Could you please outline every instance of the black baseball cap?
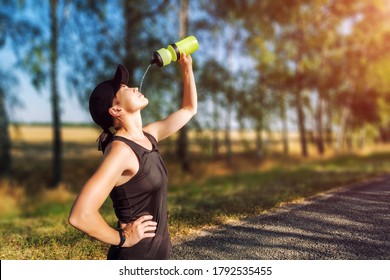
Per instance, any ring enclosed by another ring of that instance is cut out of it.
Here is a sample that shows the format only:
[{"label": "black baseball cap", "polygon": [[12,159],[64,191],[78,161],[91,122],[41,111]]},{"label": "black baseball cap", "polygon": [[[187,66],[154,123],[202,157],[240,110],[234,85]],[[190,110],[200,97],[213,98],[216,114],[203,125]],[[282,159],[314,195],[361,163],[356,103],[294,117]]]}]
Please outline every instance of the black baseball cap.
[{"label": "black baseball cap", "polygon": [[113,79],[101,82],[102,83],[98,84],[92,92],[89,99],[89,108],[91,116],[95,123],[102,127],[104,131],[105,130],[109,130],[109,128],[113,126],[113,121],[112,117],[108,111],[112,107],[112,103],[116,93],[117,93],[121,86],[121,84],[128,84],[129,75],[128,71],[123,65],[119,64],[117,68]]}]

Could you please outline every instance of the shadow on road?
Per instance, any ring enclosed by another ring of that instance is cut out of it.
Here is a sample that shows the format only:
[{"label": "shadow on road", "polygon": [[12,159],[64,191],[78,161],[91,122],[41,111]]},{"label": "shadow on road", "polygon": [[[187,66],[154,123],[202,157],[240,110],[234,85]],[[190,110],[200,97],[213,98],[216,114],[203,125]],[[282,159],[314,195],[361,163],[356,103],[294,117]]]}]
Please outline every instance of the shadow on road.
[{"label": "shadow on road", "polygon": [[284,208],[277,209],[272,213],[250,219],[236,225],[226,225],[195,239],[183,242],[174,246],[172,259],[275,259],[279,260],[290,259],[312,260],[317,259],[351,260],[360,259],[364,260],[373,259],[390,259],[390,177],[383,177],[362,183],[331,193],[324,194],[313,198],[299,205],[288,206]]}]

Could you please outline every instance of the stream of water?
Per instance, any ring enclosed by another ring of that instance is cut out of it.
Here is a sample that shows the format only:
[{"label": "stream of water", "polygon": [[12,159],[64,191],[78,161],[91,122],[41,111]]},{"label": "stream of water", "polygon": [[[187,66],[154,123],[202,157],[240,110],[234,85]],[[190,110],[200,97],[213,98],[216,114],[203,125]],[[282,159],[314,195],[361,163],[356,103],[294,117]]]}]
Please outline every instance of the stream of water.
[{"label": "stream of water", "polygon": [[140,87],[139,88],[139,92],[143,93],[142,92],[142,87],[144,79],[149,69],[152,65],[151,63],[147,68],[141,80]]}]

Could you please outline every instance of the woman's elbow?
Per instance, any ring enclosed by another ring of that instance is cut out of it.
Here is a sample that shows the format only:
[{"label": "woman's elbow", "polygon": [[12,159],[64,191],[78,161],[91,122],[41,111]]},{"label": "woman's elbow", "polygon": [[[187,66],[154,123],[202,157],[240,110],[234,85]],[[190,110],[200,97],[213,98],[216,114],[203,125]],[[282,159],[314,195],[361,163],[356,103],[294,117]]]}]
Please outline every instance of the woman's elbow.
[{"label": "woman's elbow", "polygon": [[68,219],[68,223],[75,228],[81,230],[83,230],[83,225],[86,223],[82,221],[86,219],[85,218],[83,214],[81,213],[76,212],[72,211],[69,216]]},{"label": "woman's elbow", "polygon": [[197,113],[197,106],[193,106],[190,108],[189,109],[191,116],[192,117],[196,115]]},{"label": "woman's elbow", "polygon": [[193,108],[193,115],[194,117],[197,113],[197,106]]},{"label": "woman's elbow", "polygon": [[68,218],[68,223],[72,226],[76,228],[78,228],[78,224],[79,224],[78,220],[79,220],[77,216],[73,213],[71,212]]},{"label": "woman's elbow", "polygon": [[182,109],[186,110],[187,113],[189,118],[191,118],[197,114],[197,106],[185,106],[187,107],[182,107]]}]

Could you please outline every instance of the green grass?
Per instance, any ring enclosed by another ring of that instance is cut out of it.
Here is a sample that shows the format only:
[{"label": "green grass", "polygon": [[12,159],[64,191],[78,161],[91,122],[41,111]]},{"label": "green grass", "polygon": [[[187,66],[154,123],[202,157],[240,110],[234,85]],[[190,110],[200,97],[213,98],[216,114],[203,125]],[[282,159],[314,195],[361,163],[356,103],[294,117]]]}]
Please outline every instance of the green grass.
[{"label": "green grass", "polygon": [[[248,217],[259,214],[266,210],[284,203],[298,200],[312,196],[321,192],[347,185],[368,178],[390,172],[390,154],[384,153],[361,157],[355,155],[343,156],[328,160],[310,162],[288,167],[275,167],[270,170],[261,172],[244,172],[221,176],[215,176],[208,178],[202,182],[189,183],[184,186],[176,185],[171,186],[169,204],[172,211],[171,218],[171,227],[173,232],[189,233],[187,229],[222,223],[227,220]],[[185,229],[180,229],[183,225]]]},{"label": "green grass", "polygon": [[[215,175],[211,172],[200,174],[210,167],[205,163],[200,164],[192,176],[186,176],[178,172],[174,165],[168,166],[172,179],[169,188],[168,200],[170,221],[170,231],[174,240],[202,227],[218,225],[228,221],[257,215],[283,203],[302,199],[330,189],[337,188],[358,181],[390,172],[390,152],[382,152],[364,156],[354,155],[346,155],[324,160],[293,162],[289,163],[283,162],[265,170],[260,168],[230,170],[222,175]],[[70,172],[64,180],[65,184],[55,191],[45,190],[45,179],[37,184],[37,177],[29,179],[31,165],[23,167],[22,162],[15,162],[21,166],[18,172],[14,174],[17,179],[0,181],[0,259],[105,259],[108,246],[92,239],[69,226],[67,222],[68,213],[79,188],[98,163],[85,163],[83,172],[80,163],[69,159],[64,166]],[[114,225],[116,220],[109,200],[108,199],[100,211],[109,224]],[[77,166],[78,182],[72,174],[75,164]],[[45,159],[38,163],[44,169]],[[246,164],[241,161],[235,164]]]}]

